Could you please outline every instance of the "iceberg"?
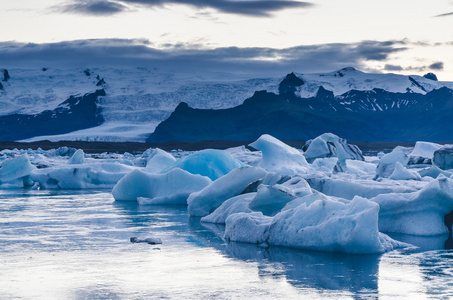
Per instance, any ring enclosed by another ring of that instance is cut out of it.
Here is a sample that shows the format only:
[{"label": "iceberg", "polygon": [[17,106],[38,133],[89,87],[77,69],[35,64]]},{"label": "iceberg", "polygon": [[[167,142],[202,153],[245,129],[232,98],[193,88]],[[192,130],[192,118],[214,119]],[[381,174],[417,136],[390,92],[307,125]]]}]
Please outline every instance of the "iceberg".
[{"label": "iceberg", "polygon": [[249,205],[249,208],[254,211],[259,211],[267,216],[274,216],[284,208],[288,203],[297,198],[312,194],[312,190],[305,179],[298,177],[294,177],[282,184],[268,185],[260,185],[256,195]]},{"label": "iceberg", "polygon": [[175,168],[167,173],[161,174],[152,174],[139,170],[134,170],[122,178],[114,187],[112,191],[112,195],[116,201],[137,201],[140,205],[151,204],[187,204],[187,198],[192,193],[201,190],[211,183],[210,179],[204,176],[193,174],[179,168]]},{"label": "iceberg", "polygon": [[433,155],[433,164],[444,170],[453,169],[453,146],[451,145],[447,145],[435,151]]},{"label": "iceberg", "polygon": [[393,173],[395,166],[396,162],[400,162],[403,166],[407,166],[409,159],[407,153],[412,149],[399,146],[395,147],[390,153],[386,154],[380,159],[376,169],[376,177],[389,177]]},{"label": "iceberg", "polygon": [[29,175],[36,169],[30,162],[27,154],[24,154],[9,160],[4,161],[1,166],[0,171],[0,183],[2,188],[21,188],[25,186],[33,185],[29,178]]},{"label": "iceberg", "polygon": [[356,198],[348,203],[344,203],[329,199],[320,199],[308,205],[302,204],[295,208],[283,211],[273,217],[265,216],[260,212],[230,214],[226,221],[225,239],[229,241],[243,242],[290,247],[312,250],[361,254],[380,253],[399,247],[407,246],[407,244],[398,242],[379,232],[378,223],[379,205],[363,198]]},{"label": "iceberg", "polygon": [[337,157],[339,166],[344,168],[346,165],[345,163],[346,159],[360,160],[364,162],[364,158],[360,149],[355,145],[348,144],[346,140],[339,137],[331,133],[325,133],[312,140],[307,141],[304,147],[305,150],[304,155],[308,162],[312,163],[315,159],[320,158]]},{"label": "iceberg", "polygon": [[201,218],[201,222],[221,224],[225,224],[226,220],[230,215],[242,212],[247,213],[253,212],[252,211],[249,206],[250,202],[254,199],[257,193],[252,193],[242,194],[231,198],[222,203],[222,205],[218,207],[215,211],[210,214],[206,216]]},{"label": "iceberg", "polygon": [[84,156],[85,154],[83,150],[79,149],[71,156],[71,157],[68,162],[68,164],[83,164],[84,162]]},{"label": "iceberg", "polygon": [[402,183],[386,179],[386,181],[362,180],[358,179],[354,180],[349,180],[346,178],[329,178],[307,177],[306,179],[312,189],[314,189],[329,196],[339,197],[351,200],[356,196],[360,196],[364,198],[372,198],[380,194],[397,193],[407,193],[414,192],[420,189],[425,185],[423,182],[417,181],[411,182],[410,184],[406,182]]},{"label": "iceberg", "polygon": [[211,149],[208,149],[199,151],[175,161],[172,165],[162,171],[163,174],[175,168],[179,168],[187,171],[190,173],[209,177],[211,180],[215,180],[230,172],[232,170],[241,167],[245,165],[231,156],[227,151]]},{"label": "iceberg", "polygon": [[250,146],[262,152],[262,157],[257,166],[262,168],[269,172],[273,172],[285,175],[291,175],[308,173],[310,167],[301,152],[294,148],[269,135],[265,134],[254,142],[250,144]]},{"label": "iceberg", "polygon": [[202,217],[211,213],[221,205],[225,201],[244,192],[248,185],[261,179],[268,173],[261,168],[251,167],[244,167],[235,169],[226,175],[214,181],[202,190],[191,194],[187,200],[189,215],[194,216]]},{"label": "iceberg", "polygon": [[433,153],[443,147],[441,145],[434,143],[417,141],[412,152],[409,155],[409,159],[408,164],[410,165],[421,164],[432,164],[432,160],[434,155],[435,154]]},{"label": "iceberg", "polygon": [[379,229],[383,232],[401,233],[415,235],[433,235],[448,234],[448,229],[444,221],[445,216],[453,211],[453,180],[441,175],[437,179],[430,182],[421,190],[413,193],[396,193],[379,195],[369,200],[376,203],[380,206],[379,217]]},{"label": "iceberg", "polygon": [[165,151],[158,148],[154,149],[151,149],[148,157],[146,165],[145,170],[151,173],[159,173],[170,166],[176,162],[176,160],[172,155]]},{"label": "iceberg", "polygon": [[134,170],[136,168],[118,163],[99,163],[101,164],[79,165],[63,165],[47,168],[34,170],[30,175],[30,179],[38,184],[41,189],[82,189],[105,188],[111,188],[123,177]]},{"label": "iceberg", "polygon": [[421,178],[420,174],[415,171],[412,171],[406,168],[398,161],[395,164],[394,170],[390,176],[387,178],[394,180],[421,180]]}]

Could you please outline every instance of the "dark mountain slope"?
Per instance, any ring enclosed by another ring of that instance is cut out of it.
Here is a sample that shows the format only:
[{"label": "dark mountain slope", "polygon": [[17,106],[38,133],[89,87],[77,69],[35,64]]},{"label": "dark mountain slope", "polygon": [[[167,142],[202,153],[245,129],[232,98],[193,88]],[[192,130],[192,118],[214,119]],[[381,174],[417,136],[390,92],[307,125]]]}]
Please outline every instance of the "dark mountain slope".
[{"label": "dark mountain slope", "polygon": [[360,91],[352,90],[336,98],[333,93],[321,87],[315,97],[307,98],[295,97],[292,86],[286,86],[284,94],[277,95],[263,91],[256,93],[239,106],[223,110],[206,110],[190,108],[187,104],[181,103],[168,119],[161,123],[146,142],[160,142],[175,141],[190,142],[206,140],[254,140],[265,132],[281,139],[295,139],[306,140],[326,132],[331,132],[350,140],[361,141],[388,141],[411,142],[418,140],[435,141],[446,141],[453,140],[453,124],[450,119],[453,115],[453,91],[447,88],[438,89],[425,94],[407,93],[394,93],[379,89],[368,91]]},{"label": "dark mountain slope", "polygon": [[103,89],[76,98],[72,96],[68,99],[60,104],[56,109],[44,111],[38,114],[33,115],[17,114],[2,116],[0,118],[0,140],[5,141],[11,141],[25,139],[37,136],[61,134],[92,127],[100,125],[104,121],[100,113],[100,109],[97,104],[98,97],[106,95],[104,90]]}]

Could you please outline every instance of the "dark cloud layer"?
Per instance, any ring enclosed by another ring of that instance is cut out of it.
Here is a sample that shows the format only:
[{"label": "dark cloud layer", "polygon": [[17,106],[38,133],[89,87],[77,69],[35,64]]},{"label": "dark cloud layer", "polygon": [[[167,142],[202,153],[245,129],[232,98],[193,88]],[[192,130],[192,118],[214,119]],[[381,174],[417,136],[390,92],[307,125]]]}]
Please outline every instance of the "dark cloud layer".
[{"label": "dark cloud layer", "polygon": [[403,71],[403,70],[402,66],[398,65],[386,64],[384,68],[387,71]]},{"label": "dark cloud layer", "polygon": [[453,12],[449,12],[451,13],[446,13],[434,16],[437,17],[442,17],[453,16]]},{"label": "dark cloud layer", "polygon": [[82,0],[84,1],[79,1],[72,3],[63,5],[58,7],[57,10],[60,10],[61,12],[78,14],[98,16],[106,16],[128,11],[128,7],[120,3],[111,1],[99,0]]},{"label": "dark cloud layer", "polygon": [[174,45],[164,50],[152,48],[150,43],[144,40],[101,39],[103,40],[84,40],[46,44],[24,44],[12,42],[0,42],[0,67],[35,67],[39,68],[46,67],[62,68],[67,67],[94,67],[98,66],[127,67],[146,67],[171,72],[212,72],[223,72],[246,76],[279,76],[292,71],[304,73],[317,72],[328,72],[348,66],[359,68],[365,68],[366,61],[385,61],[391,54],[406,51],[407,41],[390,41],[386,42],[366,41],[349,44],[343,43],[301,46],[281,49],[267,48],[248,48],[228,47],[212,49],[196,49],[187,44]]},{"label": "dark cloud layer", "polygon": [[431,64],[429,67],[430,69],[435,70],[443,70],[444,68],[444,63],[442,62],[438,62]]},{"label": "dark cloud layer", "polygon": [[63,12],[70,13],[105,16],[122,12],[129,10],[126,4],[148,7],[162,7],[168,4],[180,4],[187,5],[201,9],[204,8],[211,8],[222,12],[250,16],[267,16],[276,11],[292,8],[304,8],[312,6],[312,3],[293,0],[74,0],[60,6],[57,9]]}]

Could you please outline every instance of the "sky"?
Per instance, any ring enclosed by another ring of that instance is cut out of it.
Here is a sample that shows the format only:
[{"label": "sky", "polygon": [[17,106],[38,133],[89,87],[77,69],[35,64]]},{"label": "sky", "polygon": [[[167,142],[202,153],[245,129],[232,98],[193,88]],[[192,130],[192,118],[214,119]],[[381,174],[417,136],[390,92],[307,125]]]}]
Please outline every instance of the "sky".
[{"label": "sky", "polygon": [[282,76],[290,72],[305,73],[328,72],[349,66],[367,72],[375,72],[422,75],[433,71],[441,81],[453,81],[453,0],[424,1],[420,0],[319,0],[315,1],[279,0],[17,0],[0,0],[0,17],[3,27],[0,37],[0,67],[55,67],[68,65],[91,67],[95,65],[122,66],[147,66],[170,71],[202,71],[231,72],[245,76],[261,77],[270,75]]}]

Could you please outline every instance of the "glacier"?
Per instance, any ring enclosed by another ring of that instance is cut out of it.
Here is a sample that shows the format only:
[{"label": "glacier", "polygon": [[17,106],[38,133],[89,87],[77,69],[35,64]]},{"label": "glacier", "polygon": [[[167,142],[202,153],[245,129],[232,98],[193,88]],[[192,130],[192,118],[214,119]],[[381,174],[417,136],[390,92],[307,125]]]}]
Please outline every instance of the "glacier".
[{"label": "glacier", "polygon": [[[314,97],[323,91],[337,98],[332,104],[335,109],[341,107],[370,111],[387,111],[412,105],[421,100],[417,98],[408,102],[399,96],[404,95],[425,95],[444,88],[453,90],[453,83],[438,81],[420,76],[365,73],[350,67],[327,73],[292,73],[293,78],[297,78],[296,83],[292,82],[283,90],[280,86],[285,80],[285,76],[279,76],[263,78],[252,78],[236,74],[224,74],[217,76],[210,74],[200,74],[172,73],[144,67],[117,68],[97,67],[93,66],[88,68],[63,67],[59,68],[8,68],[9,78],[0,91],[0,117],[19,115],[35,116],[59,108],[70,108],[65,101],[102,90],[106,94],[99,98],[97,104],[100,111],[97,121],[77,128],[63,129],[57,132],[36,132],[34,136],[21,139],[28,141],[48,140],[52,141],[69,140],[96,141],[146,141],[161,122],[167,119],[181,102],[187,103],[191,108],[216,110],[231,108],[240,105],[257,91],[265,90],[271,93],[284,94],[290,91],[294,96],[304,99]],[[392,99],[384,102],[369,100],[382,91],[393,94]],[[323,105],[323,101],[309,104],[313,109]],[[327,103],[324,109],[333,109]],[[312,136],[322,133],[310,132]],[[344,135],[343,131],[336,134]]]}]

